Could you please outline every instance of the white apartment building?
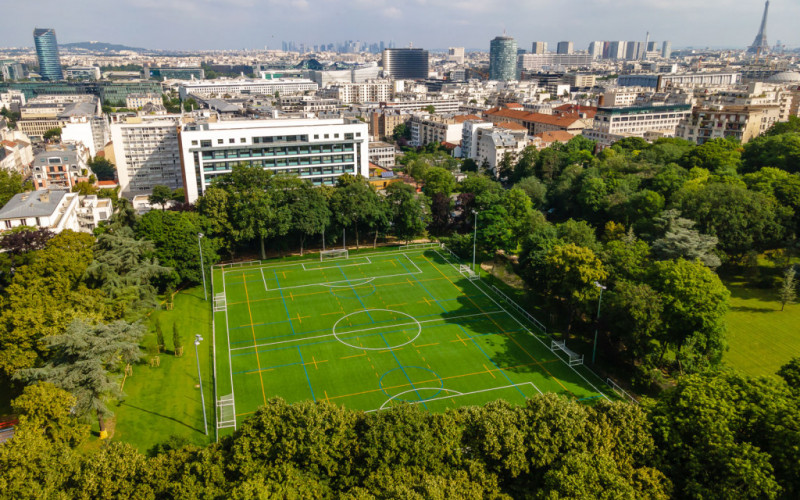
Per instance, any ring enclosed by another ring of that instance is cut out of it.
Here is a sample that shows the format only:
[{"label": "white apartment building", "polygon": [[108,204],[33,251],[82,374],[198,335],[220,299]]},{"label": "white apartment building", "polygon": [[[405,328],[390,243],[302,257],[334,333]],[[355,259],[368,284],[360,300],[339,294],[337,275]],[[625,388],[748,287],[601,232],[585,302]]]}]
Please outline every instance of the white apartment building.
[{"label": "white apartment building", "polygon": [[[427,115],[413,115],[408,125],[411,129],[411,136],[410,145],[415,146],[422,146],[436,142],[448,142],[457,144],[461,139],[462,135],[463,123],[468,115],[462,115],[454,117],[444,117],[435,115],[431,116]],[[471,118],[478,118],[472,115]]]},{"label": "white apartment building", "polygon": [[129,94],[126,99],[126,108],[135,110],[141,108],[142,108],[148,104],[152,104],[162,106],[163,102],[161,94],[151,93],[146,93],[144,94]]},{"label": "white apartment building", "polygon": [[371,102],[384,102],[390,100],[393,94],[393,83],[388,80],[375,80],[370,82],[358,83],[343,83],[335,84],[325,91],[326,96],[339,100],[343,104],[347,104]]},{"label": "white apartment building", "polygon": [[10,137],[2,140],[3,134],[0,134],[0,164],[0,170],[10,171],[19,173],[27,177],[29,167],[33,161],[33,150],[30,143],[21,139],[14,139]]},{"label": "white apartment building", "polygon": [[500,128],[488,129],[479,128],[477,132],[477,148],[474,159],[479,165],[488,164],[488,170],[492,172],[496,177],[499,176],[498,166],[506,155],[510,155],[514,159],[528,146],[529,142],[526,131],[522,130],[505,130]]},{"label": "white apartment building", "polygon": [[369,142],[368,148],[369,154],[369,161],[382,167],[389,168],[393,168],[395,165],[395,145],[379,141],[377,142]]},{"label": "white apartment building", "polygon": [[27,192],[14,195],[5,206],[0,209],[0,232],[22,226],[45,228],[57,233],[67,230],[80,231],[80,226],[78,220],[77,211],[79,204],[79,197],[77,193],[73,193],[63,190],[40,190],[42,191]]},{"label": "white apartment building", "polygon": [[99,67],[93,66],[72,66],[66,68],[65,73],[66,78],[71,79],[78,79],[99,80],[101,77],[101,72]]},{"label": "white apartment building", "polygon": [[553,67],[588,67],[592,65],[593,58],[591,54],[565,54],[544,53],[540,54],[522,54],[518,56],[518,70],[523,71],[540,70]]},{"label": "white apartment building", "polygon": [[477,157],[479,130],[491,130],[494,125],[493,123],[479,120],[468,120],[464,122],[462,130],[461,147],[461,156],[464,158],[476,159]]},{"label": "white apartment building", "polygon": [[165,115],[163,116],[151,116],[131,117],[110,126],[118,179],[122,196],[129,198],[139,194],[150,194],[154,185],[164,185],[172,189],[183,187],[183,183],[178,136],[180,115]]},{"label": "white apartment building", "polygon": [[181,153],[187,201],[191,203],[201,196],[214,178],[231,172],[234,166],[244,164],[264,168],[279,174],[296,175],[315,184],[333,185],[340,175],[347,173],[369,177],[368,127],[366,123],[341,119],[278,119],[274,120],[240,120],[188,123],[183,125],[180,134]]},{"label": "white apartment building", "polygon": [[649,132],[658,132],[661,137],[673,137],[676,133],[676,129],[681,122],[691,115],[692,109],[691,105],[685,104],[673,105],[633,107],[602,107],[597,110],[592,128],[583,130],[583,135],[588,138],[597,141],[601,147],[607,147],[625,137],[643,137]]},{"label": "white apartment building", "polygon": [[27,226],[50,230],[57,233],[67,230],[91,233],[101,221],[109,220],[113,212],[113,208],[110,198],[99,198],[95,195],[83,196],[63,190],[53,190],[47,189],[43,190],[16,194],[4,207],[0,208],[0,232],[22,226]]},{"label": "white apartment building", "polygon": [[779,104],[765,105],[716,105],[695,107],[687,117],[681,122],[676,131],[677,136],[696,143],[699,145],[716,138],[733,138],[738,140],[743,144],[762,134],[778,121],[780,114]]},{"label": "white apartment building", "polygon": [[420,99],[416,100],[398,100],[380,103],[382,107],[400,112],[407,111],[415,111],[422,110],[430,106],[434,106],[434,112],[438,114],[457,113],[461,106],[461,101],[454,99]]},{"label": "white apartment building", "polygon": [[277,91],[278,95],[302,93],[306,91],[316,91],[319,87],[316,82],[306,79],[295,79],[286,78],[268,80],[264,79],[252,80],[239,79],[231,80],[215,80],[187,81],[180,84],[179,89],[180,98],[185,100],[190,93],[205,97],[248,94],[253,95],[274,95]]},{"label": "white apartment building", "polygon": [[7,92],[0,92],[0,109],[4,108],[14,112],[19,111],[20,108],[26,104],[26,99],[24,93],[21,91],[9,89]]}]

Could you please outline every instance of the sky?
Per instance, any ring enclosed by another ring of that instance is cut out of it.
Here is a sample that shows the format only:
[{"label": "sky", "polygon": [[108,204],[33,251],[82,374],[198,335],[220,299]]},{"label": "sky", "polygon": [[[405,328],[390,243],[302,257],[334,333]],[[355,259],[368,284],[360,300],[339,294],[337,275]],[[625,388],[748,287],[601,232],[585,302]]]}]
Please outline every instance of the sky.
[{"label": "sky", "polygon": [[[585,49],[591,40],[644,40],[649,30],[654,41],[671,40],[674,47],[744,47],[751,44],[758,30],[764,5],[761,1],[745,0],[331,0],[5,0],[15,5],[3,11],[14,20],[3,21],[0,31],[0,47],[33,46],[32,33],[35,27],[55,28],[59,44],[92,40],[153,49],[279,49],[283,40],[311,44],[359,40],[369,42],[394,41],[397,47],[409,46],[436,49],[458,46],[488,50],[490,39],[504,32],[517,39],[520,48],[530,49],[531,41],[546,41],[553,47],[558,40],[573,40],[577,49]],[[790,48],[800,46],[800,31],[796,28],[800,15],[800,0],[775,0],[771,2],[767,34],[770,45],[780,40]]]}]

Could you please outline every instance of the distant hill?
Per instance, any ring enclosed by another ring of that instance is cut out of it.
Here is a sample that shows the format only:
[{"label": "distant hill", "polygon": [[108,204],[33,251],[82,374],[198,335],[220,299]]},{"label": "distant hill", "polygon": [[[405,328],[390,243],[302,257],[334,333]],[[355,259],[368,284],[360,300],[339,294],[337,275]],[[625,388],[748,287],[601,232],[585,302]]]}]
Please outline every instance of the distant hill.
[{"label": "distant hill", "polygon": [[147,49],[116,44],[93,41],[89,41],[85,42],[78,42],[62,44],[59,44],[61,47],[83,49],[95,51],[102,51],[106,52],[113,51],[135,51],[140,52],[147,51]]}]

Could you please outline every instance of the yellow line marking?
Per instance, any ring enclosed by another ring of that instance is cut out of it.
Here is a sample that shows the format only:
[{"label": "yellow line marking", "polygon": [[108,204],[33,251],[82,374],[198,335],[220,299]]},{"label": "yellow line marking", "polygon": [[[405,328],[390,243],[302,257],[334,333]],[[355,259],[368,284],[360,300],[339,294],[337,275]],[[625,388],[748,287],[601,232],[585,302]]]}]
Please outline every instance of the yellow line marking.
[{"label": "yellow line marking", "polygon": [[343,311],[334,311],[336,312],[324,313],[321,315],[328,315],[339,314],[343,314]]},{"label": "yellow line marking", "polygon": [[484,367],[489,374],[492,375],[493,378],[496,379],[496,377],[488,367],[484,364],[483,365]]},{"label": "yellow line marking", "polygon": [[461,342],[465,347],[467,346],[466,341],[466,339],[461,338],[459,333],[458,335],[457,333],[457,339],[449,341],[452,342]]},{"label": "yellow line marking", "polygon": [[391,348],[379,351],[377,352],[382,353],[393,352],[398,352],[404,349],[404,347],[400,347],[402,348],[397,348],[395,349]]},{"label": "yellow line marking", "polygon": [[290,297],[293,302],[294,300],[292,293],[290,291]]},{"label": "yellow line marking", "polygon": [[303,316],[301,317],[299,312],[298,311],[297,318],[300,323],[302,323],[302,319],[311,317],[309,316]]},{"label": "yellow line marking", "polygon": [[[526,354],[535,362],[541,366],[543,370],[567,392],[571,395],[575,396],[564,384],[535,359],[536,358],[525,349],[507,332],[496,322],[492,316],[488,316],[491,322],[497,326],[501,332],[513,342]],[[457,289],[464,293],[459,287],[436,266],[433,265],[428,258],[422,255],[422,258],[428,262],[448,281]],[[463,294],[479,311],[486,313],[477,303],[475,303],[469,295]]]},{"label": "yellow line marking", "polygon": [[325,395],[325,401],[329,403],[330,401],[328,396],[327,391],[324,391]]},{"label": "yellow line marking", "polygon": [[286,277],[286,272],[284,271],[282,271],[282,275],[285,280]]},{"label": "yellow line marking", "polygon": [[386,305],[387,308],[403,306],[407,305],[407,303],[399,303],[397,304],[392,304]]},{"label": "yellow line marking", "polygon": [[439,345],[440,343],[436,342],[438,343],[431,343],[422,345],[418,345],[412,344],[415,348],[416,347],[420,348],[425,347]]},{"label": "yellow line marking", "polygon": [[[246,298],[251,327],[254,343],[254,348],[256,356],[260,383],[262,392],[262,396],[265,406],[266,404],[265,390],[264,388],[263,379],[261,376],[261,368],[257,345],[258,343],[256,339],[254,325],[253,318],[249,300],[249,293],[247,289],[246,283],[244,283],[244,287],[246,295]],[[244,282],[245,276],[243,271],[242,276]]]},{"label": "yellow line marking", "polygon": [[340,359],[348,359],[357,357],[361,357],[366,356],[366,353],[362,353],[362,354],[348,356],[338,358]]}]

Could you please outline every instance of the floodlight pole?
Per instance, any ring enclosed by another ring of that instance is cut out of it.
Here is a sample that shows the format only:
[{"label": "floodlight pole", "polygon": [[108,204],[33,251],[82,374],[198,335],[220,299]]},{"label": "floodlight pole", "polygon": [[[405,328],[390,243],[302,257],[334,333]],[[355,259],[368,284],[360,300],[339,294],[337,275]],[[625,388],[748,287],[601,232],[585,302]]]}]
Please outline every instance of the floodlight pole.
[{"label": "floodlight pole", "polygon": [[476,250],[477,225],[477,219],[478,211],[474,210],[473,209],[474,217],[474,227],[473,250],[473,256],[472,269],[473,273],[475,272]]},{"label": "floodlight pole", "polygon": [[208,435],[206,410],[204,396],[200,366],[199,360],[198,347],[203,338],[198,334],[195,339],[194,343],[196,352],[198,375],[199,383],[200,387],[201,399],[203,410],[204,425],[205,435]]},{"label": "floodlight pole", "polygon": [[593,345],[592,356],[592,364],[594,365],[595,363],[598,334],[600,314],[600,310],[602,301],[602,292],[608,288],[595,280],[594,285],[600,289],[600,294],[598,302],[598,306],[596,318],[596,325]]},{"label": "floodlight pole", "polygon": [[325,229],[323,226],[322,231],[322,235],[323,251],[325,251]]},{"label": "floodlight pole", "polygon": [[200,268],[202,276],[203,281],[204,293],[204,300],[207,301],[207,292],[203,258],[202,251],[201,239],[204,237],[203,233],[198,233],[198,243],[200,255],[201,264]]},{"label": "floodlight pole", "polygon": [[343,250],[346,250],[346,230],[347,229],[343,228]]}]

